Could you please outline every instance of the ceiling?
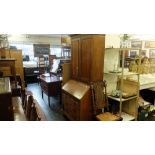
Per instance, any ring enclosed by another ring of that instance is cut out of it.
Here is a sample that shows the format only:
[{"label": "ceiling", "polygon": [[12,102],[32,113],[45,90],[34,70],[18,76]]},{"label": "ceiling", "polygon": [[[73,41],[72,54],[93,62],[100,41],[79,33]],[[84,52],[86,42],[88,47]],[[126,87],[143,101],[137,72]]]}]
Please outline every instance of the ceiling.
[{"label": "ceiling", "polygon": [[27,36],[34,37],[53,37],[51,38],[56,37],[68,37],[70,35],[64,34],[26,34]]}]

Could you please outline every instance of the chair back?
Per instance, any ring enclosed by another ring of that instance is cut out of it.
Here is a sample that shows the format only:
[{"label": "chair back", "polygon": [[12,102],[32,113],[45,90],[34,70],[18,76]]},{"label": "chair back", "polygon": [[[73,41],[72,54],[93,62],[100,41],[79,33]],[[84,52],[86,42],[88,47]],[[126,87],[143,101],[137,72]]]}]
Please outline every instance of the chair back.
[{"label": "chair back", "polygon": [[107,84],[105,80],[103,81],[92,82],[91,85],[92,99],[93,109],[94,115],[96,115],[98,110],[101,109],[106,108],[104,107],[108,108],[108,104],[107,89],[106,91]]},{"label": "chair back", "polygon": [[35,105],[34,101],[31,107],[30,116],[30,121],[37,121],[39,119],[38,116]]},{"label": "chair back", "polygon": [[43,56],[39,56],[38,61],[38,65],[39,75],[44,74],[46,69],[45,57]]},{"label": "chair back", "polygon": [[33,100],[34,100],[32,95],[31,95],[28,97],[28,101],[26,107],[26,116],[29,121],[30,119],[31,111],[32,103],[33,105]]}]

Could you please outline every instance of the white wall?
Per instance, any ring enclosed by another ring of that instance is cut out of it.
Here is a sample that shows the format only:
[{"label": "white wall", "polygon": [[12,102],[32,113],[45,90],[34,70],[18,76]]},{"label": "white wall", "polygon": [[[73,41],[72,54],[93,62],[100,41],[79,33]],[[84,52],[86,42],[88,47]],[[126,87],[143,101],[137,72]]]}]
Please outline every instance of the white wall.
[{"label": "white wall", "polygon": [[105,48],[120,48],[120,35],[115,35],[117,34],[112,35],[110,34],[106,34],[105,39]]},{"label": "white wall", "polygon": [[107,82],[107,92],[110,93],[113,91],[111,90],[116,90],[117,80],[117,76],[107,74],[105,73],[109,73],[109,71],[113,71],[114,69],[114,64],[115,66],[118,65],[119,61],[119,51],[112,49],[105,49],[105,53],[104,66],[104,80],[108,81]]},{"label": "white wall", "polygon": [[114,70],[118,69],[116,67],[118,66],[119,68],[119,50],[113,49],[105,49],[104,64],[104,72],[114,71],[112,70],[116,69]]},{"label": "white wall", "polygon": [[104,72],[108,72],[114,70],[114,64],[115,66],[119,64],[119,52],[113,49],[114,48],[120,48],[120,36],[118,35],[106,35],[105,40],[105,48],[104,63]]}]

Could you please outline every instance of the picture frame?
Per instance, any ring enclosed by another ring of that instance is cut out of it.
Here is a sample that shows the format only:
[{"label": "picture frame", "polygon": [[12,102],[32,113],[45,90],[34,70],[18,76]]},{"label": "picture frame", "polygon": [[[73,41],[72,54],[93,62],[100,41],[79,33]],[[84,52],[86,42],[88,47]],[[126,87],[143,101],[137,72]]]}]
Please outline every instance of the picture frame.
[{"label": "picture frame", "polygon": [[149,52],[149,58],[155,58],[155,49],[150,49]]},{"label": "picture frame", "polygon": [[131,41],[131,48],[142,48],[142,41]]},{"label": "picture frame", "polygon": [[155,41],[145,41],[145,48],[155,48]]},{"label": "picture frame", "polygon": [[50,53],[50,44],[33,44],[34,52],[34,56],[37,57],[41,56],[42,55],[49,55]]}]

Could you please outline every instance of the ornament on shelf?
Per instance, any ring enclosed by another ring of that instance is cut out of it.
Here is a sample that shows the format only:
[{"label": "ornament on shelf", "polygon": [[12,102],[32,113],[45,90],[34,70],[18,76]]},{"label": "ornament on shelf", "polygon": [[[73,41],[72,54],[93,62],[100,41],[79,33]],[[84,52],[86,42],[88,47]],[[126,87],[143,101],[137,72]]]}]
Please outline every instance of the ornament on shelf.
[{"label": "ornament on shelf", "polygon": [[155,73],[155,63],[154,59],[149,58],[150,68],[150,72],[151,74]]},{"label": "ornament on shelf", "polygon": [[129,71],[132,72],[137,72],[137,65],[135,60],[131,61],[131,62],[129,66]]},{"label": "ornament on shelf", "polygon": [[146,74],[150,73],[150,63],[147,57],[146,56],[143,60],[142,64],[143,70],[143,72],[141,73]]}]

